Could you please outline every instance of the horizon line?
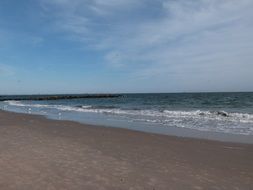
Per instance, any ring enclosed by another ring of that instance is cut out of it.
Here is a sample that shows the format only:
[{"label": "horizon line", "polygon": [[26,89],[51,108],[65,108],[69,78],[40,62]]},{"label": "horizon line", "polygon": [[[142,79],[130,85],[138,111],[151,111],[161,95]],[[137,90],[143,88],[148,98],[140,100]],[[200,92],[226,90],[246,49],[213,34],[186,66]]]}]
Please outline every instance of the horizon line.
[{"label": "horizon line", "polygon": [[119,92],[103,93],[104,92],[98,93],[50,93],[46,94],[42,93],[34,94],[0,94],[0,96],[41,96],[62,95],[83,95],[88,94],[92,95],[105,94],[190,94],[207,93],[253,93],[253,91],[191,91],[193,92],[187,91],[189,92],[185,91],[187,92]]}]

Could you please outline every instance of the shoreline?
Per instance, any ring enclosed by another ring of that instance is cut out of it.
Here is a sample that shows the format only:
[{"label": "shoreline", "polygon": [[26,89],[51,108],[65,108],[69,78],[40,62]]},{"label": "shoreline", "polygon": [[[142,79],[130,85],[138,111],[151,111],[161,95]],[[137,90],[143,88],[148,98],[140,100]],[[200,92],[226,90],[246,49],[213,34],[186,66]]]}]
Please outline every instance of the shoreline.
[{"label": "shoreline", "polygon": [[0,168],[0,188],[6,189],[40,189],[157,189],[246,189],[253,189],[253,144],[234,143],[174,136],[153,134],[125,129],[82,124],[70,121],[51,120],[39,115],[31,115],[4,111],[0,111]]},{"label": "shoreline", "polygon": [[28,115],[42,116],[43,117],[50,120],[63,121],[69,121],[74,122],[85,125],[105,127],[112,128],[126,129],[127,130],[143,132],[145,133],[177,137],[181,138],[185,138],[214,141],[234,143],[253,144],[253,135],[247,135],[227,133],[212,131],[204,130],[200,130],[188,128],[173,127],[173,126],[169,127],[165,127],[160,125],[153,126],[152,124],[134,123],[130,123],[130,124],[125,121],[116,120],[112,121],[112,120],[109,121],[99,115],[91,113],[88,113],[84,120],[83,115],[75,116],[66,114],[56,115],[46,115],[39,113],[25,112],[21,111],[11,110],[0,109],[0,111],[3,111],[11,113],[18,113]]},{"label": "shoreline", "polygon": [[[32,116],[37,117],[43,119],[54,122],[64,122],[69,123],[75,125],[79,125],[87,127],[104,128],[106,128],[114,130],[122,130],[122,132],[127,131],[135,133],[139,133],[143,134],[152,135],[164,136],[169,138],[184,139],[200,141],[215,142],[220,143],[239,144],[252,145],[253,147],[253,139],[252,142],[247,140],[245,141],[232,141],[225,139],[227,140],[219,140],[220,138],[215,139],[211,138],[207,138],[208,134],[212,133],[215,134],[221,135],[222,138],[223,134],[225,136],[241,136],[238,138],[242,138],[240,137],[246,135],[239,135],[222,133],[206,131],[201,131],[194,129],[183,128],[173,127],[174,128],[184,131],[183,133],[188,133],[186,132],[195,133],[202,133],[200,134],[206,133],[207,135],[206,137],[195,135],[197,136],[186,136],[182,135],[182,136],[178,135],[178,131],[174,134],[168,133],[159,132],[161,131],[147,130],[143,129],[144,127],[137,128],[137,129],[133,128],[117,126],[104,125],[100,124],[92,123],[87,123],[76,120],[66,119],[59,119],[55,117],[50,117],[45,115],[33,113],[27,113],[19,112],[4,110],[0,109],[0,115],[2,111],[8,114],[13,114],[22,115],[25,117],[29,116],[34,117]],[[253,137],[251,136],[245,136],[248,137]]]}]

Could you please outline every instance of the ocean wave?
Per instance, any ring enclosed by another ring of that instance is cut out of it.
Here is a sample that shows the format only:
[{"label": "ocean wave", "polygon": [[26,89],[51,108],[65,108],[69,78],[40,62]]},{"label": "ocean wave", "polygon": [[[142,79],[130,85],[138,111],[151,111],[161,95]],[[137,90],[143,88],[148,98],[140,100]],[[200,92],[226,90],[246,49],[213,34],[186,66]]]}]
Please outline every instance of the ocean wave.
[{"label": "ocean wave", "polygon": [[253,135],[253,114],[245,113],[226,112],[222,110],[214,111],[192,110],[187,111],[179,110],[164,110],[132,109],[122,109],[115,106],[110,106],[78,105],[73,106],[67,105],[36,104],[32,103],[17,101],[4,101],[8,106],[23,107],[30,112],[37,111],[50,113],[52,109],[60,113],[63,112],[72,112],[95,113],[102,114],[120,117],[125,118],[129,121],[137,121],[151,123],[161,124],[167,126],[174,126],[184,128],[188,128],[200,130],[205,131],[212,131],[229,133],[249,135],[249,134]]},{"label": "ocean wave", "polygon": [[83,109],[91,107],[91,106],[74,107],[70,106],[60,105],[51,105],[39,104],[35,104],[23,103],[20,101],[5,101],[5,103],[6,103],[10,106],[22,107],[33,108],[38,108],[55,109],[65,111],[82,111]]},{"label": "ocean wave", "polygon": [[105,105],[97,105],[93,106],[81,106],[82,108],[87,109],[112,109],[119,108],[117,106]]},{"label": "ocean wave", "polygon": [[164,110],[160,111],[156,110],[152,110],[130,109],[121,109],[115,106],[103,106],[81,105],[77,106],[57,105],[34,104],[23,103],[19,101],[4,101],[11,106],[24,107],[36,108],[40,108],[55,109],[63,111],[89,112],[94,113],[103,113],[107,114],[126,115],[145,116],[149,117],[170,118],[189,118],[202,119],[200,118],[209,119],[221,120],[232,121],[237,121],[247,123],[253,123],[253,114],[245,113],[232,113],[234,112],[229,113],[221,110],[219,111],[210,111],[194,110],[190,111],[168,110]]}]

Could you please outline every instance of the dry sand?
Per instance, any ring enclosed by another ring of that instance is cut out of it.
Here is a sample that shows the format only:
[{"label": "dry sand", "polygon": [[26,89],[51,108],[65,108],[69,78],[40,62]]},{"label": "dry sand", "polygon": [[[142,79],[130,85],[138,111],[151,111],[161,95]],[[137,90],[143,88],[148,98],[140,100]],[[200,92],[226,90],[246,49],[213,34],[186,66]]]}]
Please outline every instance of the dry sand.
[{"label": "dry sand", "polygon": [[73,122],[48,120],[41,116],[34,116],[0,111],[0,189],[37,190],[80,190],[112,190],[129,189],[136,190],[140,189],[151,190],[190,190],[222,189],[232,190],[253,190],[253,145],[219,142],[150,134],[122,129],[86,125]]}]

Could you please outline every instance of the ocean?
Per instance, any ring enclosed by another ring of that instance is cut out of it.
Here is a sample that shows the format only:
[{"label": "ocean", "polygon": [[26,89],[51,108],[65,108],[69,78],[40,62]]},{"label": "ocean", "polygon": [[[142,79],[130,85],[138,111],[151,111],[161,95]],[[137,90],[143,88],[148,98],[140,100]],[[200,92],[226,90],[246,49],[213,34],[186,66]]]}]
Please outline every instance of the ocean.
[{"label": "ocean", "polygon": [[[253,139],[253,93],[150,93],[148,94],[123,94],[119,97],[109,98],[93,98],[52,100],[34,101],[27,100],[19,101],[0,101],[0,108],[4,110],[23,113],[44,115],[50,118],[62,120],[70,120],[84,123],[114,127],[129,128],[135,130],[165,134],[169,134],[181,136],[197,137],[215,139],[226,138],[237,137],[248,139]],[[0,100],[6,98],[6,96],[0,96]]]}]

